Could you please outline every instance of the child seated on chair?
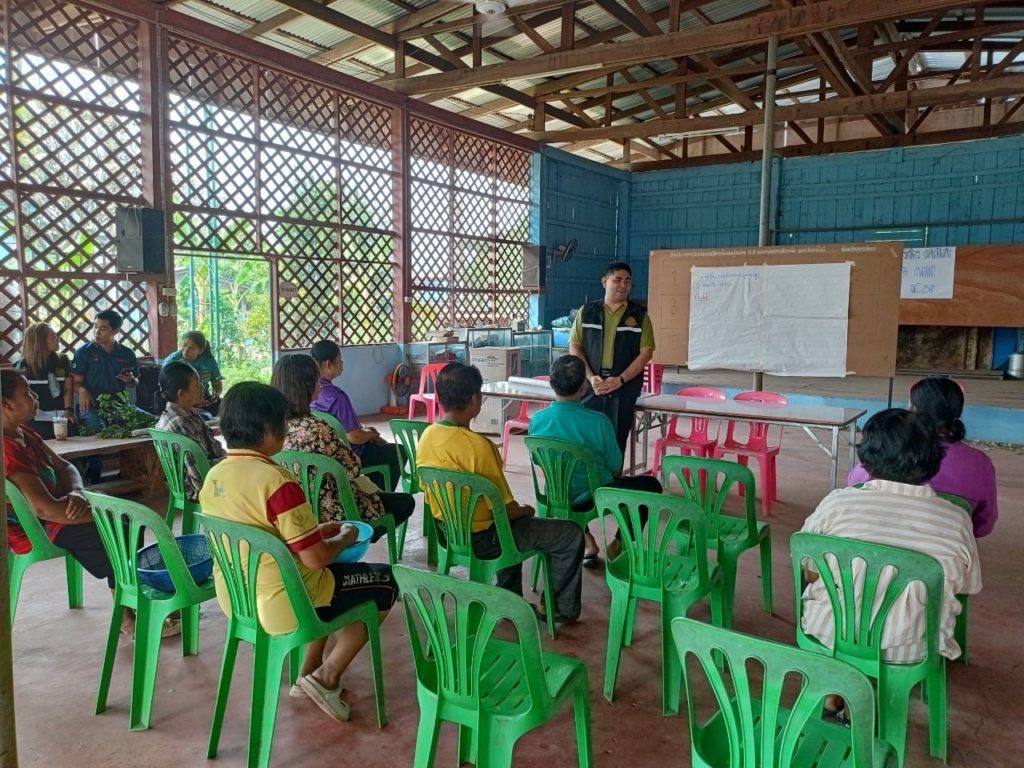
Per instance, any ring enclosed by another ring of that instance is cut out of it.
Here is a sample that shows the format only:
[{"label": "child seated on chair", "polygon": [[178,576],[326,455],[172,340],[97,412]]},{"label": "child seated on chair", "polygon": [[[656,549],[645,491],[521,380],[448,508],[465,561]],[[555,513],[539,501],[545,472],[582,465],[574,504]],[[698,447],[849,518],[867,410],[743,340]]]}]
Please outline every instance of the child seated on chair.
[{"label": "child seated on chair", "polygon": [[[199,375],[190,364],[182,361],[166,362],[160,371],[159,380],[160,394],[167,402],[155,428],[183,435],[195,441],[204,452],[211,466],[220,461],[226,454],[224,448],[216,439],[198,410],[204,401],[204,397]],[[185,458],[185,492],[191,501],[197,500],[202,481],[198,468],[189,456]]]},{"label": "child seated on chair", "polygon": [[[940,563],[945,577],[940,621],[939,648],[942,655],[953,660],[962,652],[954,638],[954,624],[961,609],[956,594],[978,594],[982,585],[978,553],[970,517],[957,506],[937,496],[928,483],[938,470],[944,453],[934,421],[926,415],[895,408],[881,411],[866,422],[857,455],[872,478],[861,487],[833,490],[806,521],[801,530],[908,549],[928,554]],[[882,633],[883,659],[905,663],[921,659],[925,653],[925,603],[922,584],[914,582],[895,600]],[[810,583],[804,594],[803,629],[827,646],[833,645],[834,621],[829,597],[817,573],[804,573]]]},{"label": "child seated on chair", "polygon": [[[580,402],[587,392],[586,368],[581,358],[573,355],[565,355],[555,360],[550,369],[550,384],[556,396],[556,401],[533,415],[530,420],[528,430],[530,436],[555,438],[590,447],[601,461],[598,469],[602,486],[659,493],[664,489],[654,476],[629,476],[621,474],[623,459],[611,420],[602,412],[585,408]],[[592,505],[586,472],[583,467],[577,466],[572,479],[573,505],[579,504],[586,508]],[[598,564],[598,548],[591,531],[585,530],[585,548],[583,565],[587,567]],[[607,557],[614,559],[621,553],[621,533],[616,533],[615,539],[608,544]]]},{"label": "child seated on chair", "polygon": [[[514,540],[520,550],[538,549],[550,555],[556,622],[575,622],[581,610],[583,538],[580,528],[572,521],[536,518],[533,507],[516,502],[504,475],[498,447],[487,438],[470,430],[470,422],[480,413],[482,400],[482,376],[476,367],[453,361],[442,369],[436,380],[436,393],[445,417],[424,429],[417,451],[417,467],[439,467],[477,474],[491,481],[502,495]],[[496,558],[501,554],[492,512],[481,498],[472,520],[472,544],[475,555],[483,559]],[[522,564],[500,570],[497,576],[497,585],[522,596]],[[440,511],[432,510],[440,533],[445,533]]]},{"label": "child seated on chair", "polygon": [[[280,537],[291,551],[308,593],[321,619],[327,621],[366,601],[374,601],[382,622],[398,595],[389,565],[374,563],[335,563],[339,552],[356,542],[357,528],[346,524],[320,523],[293,476],[269,458],[283,449],[287,425],[288,403],[284,395],[272,387],[254,382],[240,382],[231,388],[222,402],[221,428],[228,445],[227,457],[211,469],[199,497],[204,514],[257,526]],[[341,698],[343,673],[368,638],[364,623],[354,623],[336,631],[332,648],[325,654],[327,637],[307,645],[298,683],[291,691],[292,696],[308,695],[328,716],[340,721],[349,719],[349,707]],[[256,587],[259,621],[269,634],[281,634],[293,630],[297,623],[277,565],[266,561],[259,570]],[[224,580],[216,564],[214,571],[218,602],[227,614],[230,606]]]}]

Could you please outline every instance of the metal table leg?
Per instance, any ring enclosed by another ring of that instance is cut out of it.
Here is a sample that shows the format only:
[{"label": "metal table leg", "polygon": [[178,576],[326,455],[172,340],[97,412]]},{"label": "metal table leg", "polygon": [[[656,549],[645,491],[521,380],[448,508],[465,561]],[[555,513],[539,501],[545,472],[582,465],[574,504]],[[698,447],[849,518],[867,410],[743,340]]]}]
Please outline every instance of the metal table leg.
[{"label": "metal table leg", "polygon": [[834,425],[831,429],[832,436],[830,457],[831,461],[830,475],[831,489],[837,488],[837,472],[838,458],[839,436],[839,427]]},{"label": "metal table leg", "polygon": [[850,423],[849,432],[849,446],[848,467],[848,471],[852,469],[855,465],[856,456],[855,455],[856,441],[857,425],[855,421]]}]

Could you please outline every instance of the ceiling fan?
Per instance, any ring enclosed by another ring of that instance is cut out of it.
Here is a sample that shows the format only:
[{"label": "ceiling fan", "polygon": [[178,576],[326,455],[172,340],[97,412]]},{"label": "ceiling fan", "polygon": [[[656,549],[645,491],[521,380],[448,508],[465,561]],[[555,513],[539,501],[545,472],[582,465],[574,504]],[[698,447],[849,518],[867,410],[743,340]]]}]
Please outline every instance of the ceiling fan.
[{"label": "ceiling fan", "polygon": [[486,37],[508,37],[519,34],[519,30],[508,14],[509,9],[518,5],[522,5],[531,0],[467,0],[472,2],[476,14],[484,18],[481,25],[481,36]]}]

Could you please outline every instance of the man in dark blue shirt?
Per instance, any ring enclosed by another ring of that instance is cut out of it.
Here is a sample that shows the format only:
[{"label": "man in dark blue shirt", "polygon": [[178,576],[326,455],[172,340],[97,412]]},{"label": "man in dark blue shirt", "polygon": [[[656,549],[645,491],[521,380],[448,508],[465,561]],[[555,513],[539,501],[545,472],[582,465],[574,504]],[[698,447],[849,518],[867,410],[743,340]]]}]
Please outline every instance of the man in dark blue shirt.
[{"label": "man in dark blue shirt", "polygon": [[97,313],[94,321],[93,338],[75,351],[71,369],[78,401],[78,420],[92,433],[104,427],[97,413],[95,400],[98,395],[113,394],[138,386],[139,365],[133,352],[118,342],[117,338],[124,319],[118,312],[109,309]]}]

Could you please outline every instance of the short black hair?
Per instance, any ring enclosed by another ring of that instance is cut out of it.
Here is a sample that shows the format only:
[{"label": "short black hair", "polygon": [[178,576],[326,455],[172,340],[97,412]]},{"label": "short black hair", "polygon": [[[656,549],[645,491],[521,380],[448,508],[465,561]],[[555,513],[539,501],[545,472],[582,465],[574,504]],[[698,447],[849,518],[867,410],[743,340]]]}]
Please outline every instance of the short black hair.
[{"label": "short black hair", "polygon": [[570,354],[557,358],[552,364],[550,370],[550,384],[556,394],[562,396],[571,396],[576,394],[583,385],[586,379],[586,368],[581,358]]},{"label": "short black hair", "polygon": [[319,363],[331,362],[341,356],[341,349],[339,345],[332,340],[322,340],[314,343],[310,350],[310,355]]},{"label": "short black hair", "polygon": [[233,385],[224,396],[220,411],[220,427],[229,448],[238,449],[252,449],[260,446],[268,433],[280,437],[286,434],[288,403],[283,394],[269,385],[253,381],[243,381]]},{"label": "short black hair", "polygon": [[438,374],[435,387],[437,397],[445,411],[458,410],[468,407],[473,396],[481,393],[483,382],[481,372],[474,366],[455,361],[447,364]]},{"label": "short black hair", "polygon": [[198,373],[189,363],[183,360],[176,360],[166,363],[160,370],[158,385],[161,397],[167,401],[176,402],[180,390],[187,388],[194,377],[198,378]]},{"label": "short black hair", "polygon": [[310,404],[318,382],[320,373],[318,363],[307,353],[293,353],[282,356],[275,365],[272,372],[271,385],[283,394],[288,404],[287,418],[297,418],[310,415]]},{"label": "short black hair", "polygon": [[897,408],[890,408],[877,413],[868,420],[862,431],[862,437],[857,449],[859,459],[872,478],[922,486],[939,471],[944,454],[935,421],[927,415]]},{"label": "short black hair", "polygon": [[914,384],[910,392],[910,405],[915,412],[927,414],[935,421],[941,438],[953,443],[963,440],[966,434],[965,427],[961,419],[965,400],[963,390],[954,380],[947,377],[933,376],[922,379]]},{"label": "short black hair", "polygon": [[608,264],[602,277],[607,277],[618,271],[626,271],[631,277],[632,273],[631,268],[627,262],[621,261],[616,261]]},{"label": "short black hair", "polygon": [[183,334],[182,339],[190,341],[200,349],[200,354],[202,354],[210,351],[209,343],[204,334],[198,330],[191,330]]},{"label": "short black hair", "polygon": [[5,400],[13,398],[21,386],[29,387],[27,379],[21,372],[13,369],[0,369],[0,398]]},{"label": "short black hair", "polygon": [[94,322],[104,320],[109,324],[112,330],[118,330],[122,327],[123,321],[122,315],[113,309],[107,309],[97,313],[94,318]]}]

